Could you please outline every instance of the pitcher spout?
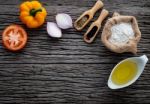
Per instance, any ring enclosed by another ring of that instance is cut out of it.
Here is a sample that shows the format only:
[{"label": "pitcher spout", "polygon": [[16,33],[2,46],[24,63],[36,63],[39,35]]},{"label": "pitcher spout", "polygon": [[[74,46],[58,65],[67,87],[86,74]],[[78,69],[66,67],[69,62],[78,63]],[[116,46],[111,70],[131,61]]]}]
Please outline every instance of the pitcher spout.
[{"label": "pitcher spout", "polygon": [[145,55],[144,55],[140,57],[145,64],[148,62],[148,57]]}]

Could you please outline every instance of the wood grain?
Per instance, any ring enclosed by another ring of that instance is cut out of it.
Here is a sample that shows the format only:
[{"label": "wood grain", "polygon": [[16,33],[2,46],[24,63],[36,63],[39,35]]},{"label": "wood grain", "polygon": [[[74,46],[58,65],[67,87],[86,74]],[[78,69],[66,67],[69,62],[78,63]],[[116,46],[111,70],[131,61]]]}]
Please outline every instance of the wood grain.
[{"label": "wood grain", "polygon": [[[19,14],[19,5],[24,0],[0,0],[0,33],[2,33],[3,29],[7,26],[11,24],[19,24],[23,26],[28,32],[29,38],[27,45],[24,50],[18,53],[13,53],[8,51],[2,46],[2,42],[0,42],[0,104],[90,104],[113,103],[123,103],[127,104],[140,103],[150,103],[150,63],[148,63],[142,75],[138,81],[129,87],[119,90],[110,90],[107,86],[107,81],[110,73],[115,64],[124,59],[130,57],[135,56],[139,56],[145,54],[150,58],[150,52],[149,48],[150,40],[149,32],[150,26],[150,0],[103,0],[106,9],[110,11],[110,14],[108,18],[110,18],[115,11],[116,11],[123,15],[131,15],[136,16],[139,24],[140,29],[142,33],[142,38],[138,46],[138,51],[137,55],[133,55],[129,53],[120,54],[116,54],[107,50],[100,40],[100,37],[102,30],[100,30],[99,35],[96,40],[93,44],[86,44],[83,40],[83,35],[87,29],[87,26],[82,32],[78,32],[74,29],[63,30],[63,37],[60,39],[53,39],[48,36],[46,32],[46,22],[41,28],[32,30],[27,28],[22,24],[18,18]],[[78,18],[82,12],[92,7],[97,0],[41,0],[41,1],[48,11],[47,21],[55,21],[55,15],[58,13],[67,13],[71,15],[74,21]],[[92,21],[96,20],[99,15],[100,11],[97,12],[95,17]]]}]

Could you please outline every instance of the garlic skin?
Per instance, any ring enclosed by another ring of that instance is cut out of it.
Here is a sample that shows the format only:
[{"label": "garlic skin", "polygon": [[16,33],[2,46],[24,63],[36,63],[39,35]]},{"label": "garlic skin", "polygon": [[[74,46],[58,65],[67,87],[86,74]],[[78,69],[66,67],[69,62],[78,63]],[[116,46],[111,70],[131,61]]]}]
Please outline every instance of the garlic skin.
[{"label": "garlic skin", "polygon": [[49,35],[50,36],[55,38],[59,38],[62,37],[62,33],[61,28],[60,30],[56,23],[51,22],[47,22],[47,31]]},{"label": "garlic skin", "polygon": [[57,14],[56,17],[56,21],[58,26],[62,29],[68,29],[73,27],[73,24],[72,19],[70,15],[63,13],[59,13],[61,14]]}]

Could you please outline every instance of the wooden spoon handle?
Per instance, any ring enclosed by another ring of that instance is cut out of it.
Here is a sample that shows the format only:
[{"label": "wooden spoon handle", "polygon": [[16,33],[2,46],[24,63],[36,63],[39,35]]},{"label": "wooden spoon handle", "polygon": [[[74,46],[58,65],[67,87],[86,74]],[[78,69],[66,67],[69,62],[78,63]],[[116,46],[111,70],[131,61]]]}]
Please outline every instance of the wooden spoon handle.
[{"label": "wooden spoon handle", "polygon": [[103,9],[99,17],[95,22],[97,23],[97,25],[101,26],[101,24],[106,17],[108,16],[109,12],[105,9]]},{"label": "wooden spoon handle", "polygon": [[91,12],[93,16],[96,12],[98,10],[103,7],[104,4],[103,3],[101,0],[98,0],[95,4],[90,11],[91,11]]}]

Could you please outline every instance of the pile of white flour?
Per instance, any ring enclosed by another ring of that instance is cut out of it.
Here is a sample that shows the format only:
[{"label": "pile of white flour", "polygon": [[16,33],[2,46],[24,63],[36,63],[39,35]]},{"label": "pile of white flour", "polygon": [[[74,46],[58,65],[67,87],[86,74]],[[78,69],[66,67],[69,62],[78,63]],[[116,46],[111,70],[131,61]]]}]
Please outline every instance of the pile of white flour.
[{"label": "pile of white flour", "polygon": [[131,23],[122,23],[112,26],[111,31],[112,34],[109,39],[110,42],[117,45],[121,45],[125,44],[131,39],[135,38],[135,34],[132,27]]}]

